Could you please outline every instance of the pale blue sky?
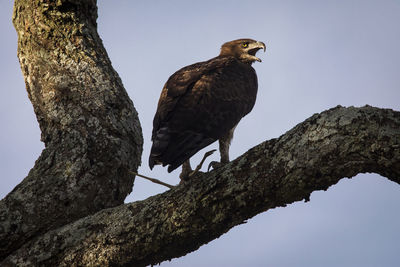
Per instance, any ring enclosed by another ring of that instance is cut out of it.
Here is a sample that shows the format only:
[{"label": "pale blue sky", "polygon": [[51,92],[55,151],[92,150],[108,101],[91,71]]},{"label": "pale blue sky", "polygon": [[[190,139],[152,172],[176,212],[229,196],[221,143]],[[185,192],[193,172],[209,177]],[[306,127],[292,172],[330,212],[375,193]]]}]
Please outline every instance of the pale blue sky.
[{"label": "pale blue sky", "polygon": [[[259,54],[264,62],[253,64],[259,76],[259,92],[255,109],[238,125],[231,149],[231,158],[235,158],[264,140],[278,137],[313,114],[338,105],[349,106],[369,105],[400,110],[400,1],[219,1],[99,1],[99,31],[110,57],[138,111],[142,124],[145,141],[141,173],[177,184],[179,170],[170,174],[158,166],[151,172],[147,165],[152,121],[161,88],[170,75],[181,67],[216,56],[222,43],[246,36],[267,43],[267,53]],[[325,192],[314,192],[309,203],[298,203],[263,213],[185,257],[162,263],[161,266],[272,266],[276,267],[301,266],[397,266],[400,261],[398,240],[400,240],[400,186],[374,174],[364,174],[351,180],[345,179]],[[27,95],[16,55],[16,34],[11,22],[12,1],[0,1],[0,61],[2,88],[0,92],[0,150],[0,198],[4,196],[25,177],[43,148],[37,123]],[[127,198],[127,202],[143,199],[166,189],[137,178],[133,193]]]}]

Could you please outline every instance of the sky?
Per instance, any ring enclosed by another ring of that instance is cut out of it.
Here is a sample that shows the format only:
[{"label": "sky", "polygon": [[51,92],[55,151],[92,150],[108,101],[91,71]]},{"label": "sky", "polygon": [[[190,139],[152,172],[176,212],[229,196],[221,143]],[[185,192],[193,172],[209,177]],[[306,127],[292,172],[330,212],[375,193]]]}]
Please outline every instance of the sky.
[{"label": "sky", "polygon": [[[222,43],[239,38],[252,38],[267,43],[267,52],[257,54],[264,61],[253,65],[258,74],[259,88],[257,100],[254,110],[239,123],[231,147],[231,160],[263,141],[278,137],[312,115],[336,106],[358,106],[369,105],[400,110],[400,0],[362,1],[313,1],[309,0],[287,1],[126,1],[113,1],[99,1],[98,29],[108,54],[139,114],[144,134],[144,148],[140,173],[174,184],[178,183],[179,169],[169,174],[164,167],[156,166],[151,172],[147,164],[151,142],[152,122],[160,92],[168,77],[181,67],[217,56]],[[400,240],[400,186],[376,174],[361,174],[351,179],[343,179],[327,191],[313,192],[310,203],[298,202],[283,208],[273,209],[258,215],[194,252],[183,257],[162,263],[161,267],[174,266],[265,266],[283,267],[296,266],[366,266],[398,266],[400,259],[398,240]],[[38,124],[28,98],[16,54],[17,37],[11,21],[13,1],[0,1],[0,78],[1,82],[0,99],[0,198],[4,197],[26,176],[43,149]],[[165,191],[164,187],[136,178],[135,185],[126,202],[143,199]],[[202,156],[202,151],[192,161],[195,166]],[[218,152],[207,160],[219,160]],[[218,148],[216,143],[205,149]]]}]

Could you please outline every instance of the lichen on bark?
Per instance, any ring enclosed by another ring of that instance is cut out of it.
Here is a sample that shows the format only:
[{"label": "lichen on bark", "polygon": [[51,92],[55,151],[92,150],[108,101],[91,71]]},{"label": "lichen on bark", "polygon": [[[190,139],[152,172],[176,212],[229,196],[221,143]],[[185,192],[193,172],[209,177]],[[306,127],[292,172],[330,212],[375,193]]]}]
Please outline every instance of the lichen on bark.
[{"label": "lichen on bark", "polygon": [[20,248],[7,258],[3,263],[20,265],[41,264],[50,266],[145,266],[185,255],[225,233],[230,229],[261,212],[277,207],[285,206],[296,201],[307,200],[313,191],[326,189],[344,177],[350,178],[359,173],[368,172],[378,173],[400,184],[400,112],[370,107],[361,108],[349,108],[337,107],[313,116],[278,138],[266,141],[255,147],[223,167],[208,173],[200,173],[188,183],[180,185],[164,193],[139,201],[104,210],[54,230],[50,231]]}]

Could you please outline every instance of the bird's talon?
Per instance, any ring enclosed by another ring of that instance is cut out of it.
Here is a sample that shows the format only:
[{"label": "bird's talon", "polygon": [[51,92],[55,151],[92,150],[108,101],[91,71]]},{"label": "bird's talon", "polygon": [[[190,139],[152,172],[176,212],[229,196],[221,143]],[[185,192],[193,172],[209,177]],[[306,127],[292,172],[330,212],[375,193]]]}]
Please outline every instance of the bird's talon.
[{"label": "bird's talon", "polygon": [[214,150],[211,150],[205,153],[204,158],[203,156],[204,159],[213,154],[216,150],[217,149],[212,149]]},{"label": "bird's talon", "polygon": [[206,171],[210,171],[211,166],[213,169],[217,169],[221,167],[223,164],[221,162],[213,161],[209,163],[208,170]]},{"label": "bird's talon", "polygon": [[207,157],[213,154],[216,150],[217,149],[214,149],[209,151],[204,154],[203,158],[197,167],[193,171],[189,173],[188,177],[190,177],[197,173],[198,173]]}]

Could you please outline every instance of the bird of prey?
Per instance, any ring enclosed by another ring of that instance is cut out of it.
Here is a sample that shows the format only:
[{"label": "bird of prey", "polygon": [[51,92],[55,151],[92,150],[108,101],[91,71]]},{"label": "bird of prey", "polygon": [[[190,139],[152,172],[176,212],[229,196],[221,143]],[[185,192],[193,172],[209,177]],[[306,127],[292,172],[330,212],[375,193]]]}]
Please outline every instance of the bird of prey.
[{"label": "bird of prey", "polygon": [[[185,181],[192,172],[189,161],[192,156],[203,148],[218,140],[221,159],[220,164],[229,163],[229,148],[235,127],[243,117],[251,111],[255,103],[258,85],[256,72],[251,64],[262,59],[256,58],[256,52],[262,48],[265,52],[266,47],[264,43],[250,39],[238,39],[223,44],[219,55],[207,61],[196,63],[182,68],[169,77],[162,90],[153,122],[152,140],[153,142],[149,159],[149,165],[151,169],[157,164],[168,165],[168,173],[183,164],[180,178]],[[213,167],[220,166],[214,163]]]}]

